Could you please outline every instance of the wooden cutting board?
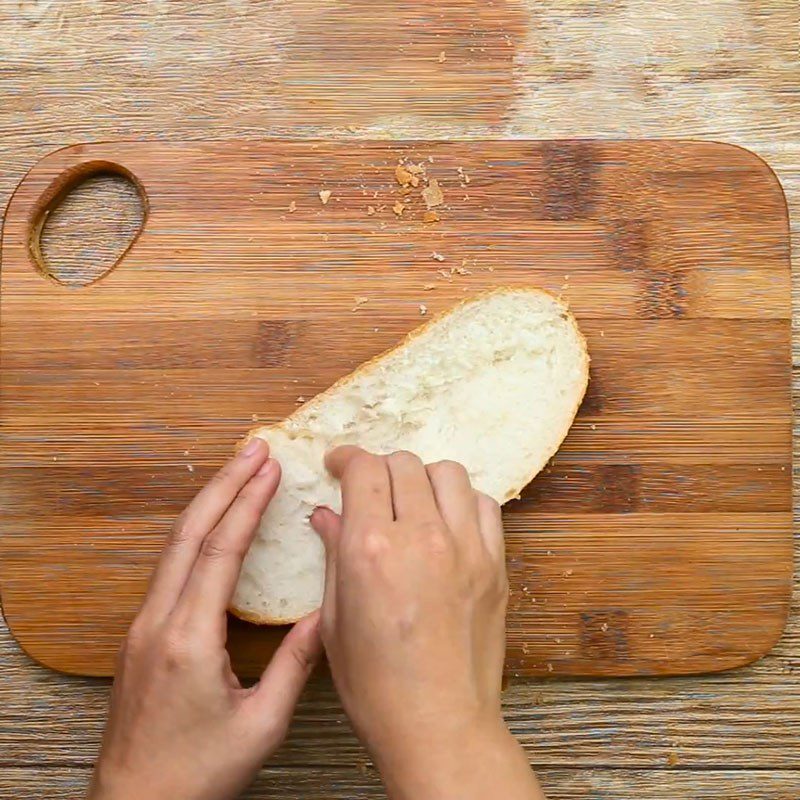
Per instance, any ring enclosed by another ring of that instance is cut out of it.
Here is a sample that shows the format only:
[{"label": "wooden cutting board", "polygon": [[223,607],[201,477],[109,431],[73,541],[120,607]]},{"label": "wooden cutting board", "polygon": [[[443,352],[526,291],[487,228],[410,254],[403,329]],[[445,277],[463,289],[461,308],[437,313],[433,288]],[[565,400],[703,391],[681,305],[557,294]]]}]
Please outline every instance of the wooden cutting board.
[{"label": "wooden cutting board", "polygon": [[[107,676],[170,522],[256,420],[272,423],[423,321],[471,293],[496,285],[543,286],[567,297],[588,339],[593,362],[590,390],[569,437],[550,467],[505,512],[511,597],[507,667],[512,675],[592,675],[675,674],[737,667],[764,654],[780,635],[786,618],[792,569],[791,524],[790,274],[786,205],[776,177],[758,157],[736,147],[697,142],[272,142],[260,143],[122,143],[73,146],[46,157],[26,176],[9,205],[3,233],[0,305],[2,600],[7,621],[23,647],[40,662],[67,672]],[[87,175],[108,170],[125,173],[139,185],[148,210],[141,234],[110,273],[86,288],[64,287],[46,276],[36,242],[44,216],[66,190]],[[239,671],[256,674],[276,641],[276,632],[233,622],[230,645]],[[404,196],[393,174],[400,159],[422,164],[444,191],[438,222],[424,222],[423,184]]]}]

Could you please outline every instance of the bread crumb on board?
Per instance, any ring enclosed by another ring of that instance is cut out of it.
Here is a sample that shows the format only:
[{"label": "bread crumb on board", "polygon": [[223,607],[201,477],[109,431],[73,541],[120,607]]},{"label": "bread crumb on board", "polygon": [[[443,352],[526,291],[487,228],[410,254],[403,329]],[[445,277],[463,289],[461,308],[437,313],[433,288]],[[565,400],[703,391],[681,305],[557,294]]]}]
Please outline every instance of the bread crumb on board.
[{"label": "bread crumb on board", "polygon": [[362,306],[369,302],[369,297],[363,296],[356,296],[354,299],[354,305],[351,310],[354,312],[358,310]]},{"label": "bread crumb on board", "polygon": [[412,173],[402,164],[398,164],[395,168],[395,179],[399,185],[405,187],[410,185],[413,177]]},{"label": "bread crumb on board", "polygon": [[431,258],[436,261],[441,262],[445,261],[445,256],[438,252],[437,251],[433,251],[431,255]]},{"label": "bread crumb on board", "polygon": [[437,212],[433,210],[426,210],[423,215],[423,222],[427,224],[435,223],[440,221],[440,218]]},{"label": "bread crumb on board", "polygon": [[425,316],[427,313],[428,309],[426,305],[424,304],[420,304],[419,307],[419,312],[421,316]]},{"label": "bread crumb on board", "polygon": [[405,205],[399,201],[396,201],[392,208],[392,210],[396,216],[401,217],[406,208]]},{"label": "bread crumb on board", "polygon": [[437,59],[439,63],[444,63],[446,60],[446,55],[445,51],[441,51],[438,56],[438,59]]},{"label": "bread crumb on board", "polygon": [[295,201],[293,200],[289,203],[288,209],[289,213],[293,213],[297,210],[297,206]]},{"label": "bread crumb on board", "polygon": [[369,216],[373,216],[376,212],[376,210],[374,206],[370,205],[367,208],[367,215]]},{"label": "bread crumb on board", "polygon": [[422,191],[422,196],[428,209],[444,204],[444,196],[441,188],[436,178],[430,178],[427,185]]},{"label": "bread crumb on board", "polygon": [[332,194],[331,190],[324,189],[319,191],[319,197],[323,205],[326,205],[330,199]]}]

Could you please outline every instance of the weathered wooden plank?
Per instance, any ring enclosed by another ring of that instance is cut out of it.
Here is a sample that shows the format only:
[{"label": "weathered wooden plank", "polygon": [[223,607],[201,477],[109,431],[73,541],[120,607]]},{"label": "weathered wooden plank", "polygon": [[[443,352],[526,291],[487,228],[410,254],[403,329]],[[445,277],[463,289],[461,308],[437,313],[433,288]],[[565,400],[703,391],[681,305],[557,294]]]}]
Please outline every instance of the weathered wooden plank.
[{"label": "weathered wooden plank", "polygon": [[[686,770],[667,768],[655,770],[552,769],[536,770],[549,800],[728,800],[733,797],[751,800],[794,800],[800,793],[800,770],[777,770],[766,773],[753,770]],[[360,798],[378,800],[386,796],[374,770],[363,760],[347,768],[307,769],[266,767],[262,770],[251,787],[242,796],[242,800],[356,800]],[[39,800],[43,797],[58,797],[64,800],[82,800],[91,774],[89,768],[69,767],[41,769],[25,767],[0,767],[0,796],[6,791],[17,800]]]}]

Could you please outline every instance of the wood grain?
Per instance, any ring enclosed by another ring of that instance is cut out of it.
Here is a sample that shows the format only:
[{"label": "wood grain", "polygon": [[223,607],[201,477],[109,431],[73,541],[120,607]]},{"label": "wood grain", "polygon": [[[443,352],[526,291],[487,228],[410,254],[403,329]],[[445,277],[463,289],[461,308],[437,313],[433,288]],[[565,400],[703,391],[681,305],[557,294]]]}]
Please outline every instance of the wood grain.
[{"label": "wood grain", "polygon": [[[800,771],[782,770],[765,775],[757,771],[710,770],[703,775],[703,787],[698,790],[696,774],[670,769],[653,771],[637,770],[562,770],[539,770],[539,778],[550,800],[593,800],[609,798],[616,800],[670,800],[689,796],[697,800],[715,800],[726,796],[745,797],[749,800],[793,800],[800,792]],[[241,797],[246,800],[376,800],[386,797],[376,773],[363,762],[349,769],[263,769],[253,784]],[[89,770],[69,767],[43,774],[23,767],[0,769],[0,791],[13,791],[15,800],[39,800],[43,794],[69,800],[84,798],[90,775]]]},{"label": "wood grain", "polygon": [[[384,28],[400,27],[376,2],[384,26],[371,25],[362,52],[380,78],[402,58],[410,74],[383,84],[384,106],[359,101],[355,90],[306,65],[342,33],[362,23],[340,13],[335,26],[325,20],[338,7],[323,0],[207,0],[200,14],[193,0],[126,2],[0,0],[3,70],[0,85],[0,207],[33,162],[53,149],[73,142],[147,138],[169,140],[279,136],[364,137],[690,137],[738,143],[762,155],[779,176],[790,206],[795,244],[800,194],[800,77],[797,58],[798,5],[788,0],[627,0],[610,3],[551,0],[515,4],[518,15],[508,35],[514,49],[497,52],[468,38],[482,34],[453,26],[448,3],[436,32],[465,41],[466,49],[457,61],[448,43],[447,70],[460,70],[459,91],[424,91],[405,78],[441,68],[416,47],[424,32],[418,27],[400,51],[382,47]],[[567,768],[574,754],[579,770],[548,770],[547,792],[569,797],[585,769],[609,777],[587,795],[595,800],[648,796],[676,800],[727,800],[736,797],[794,800],[800,721],[800,594],[797,585],[788,631],[772,653],[752,667],[720,675],[658,680],[519,682],[508,711],[539,771],[558,760]],[[0,795],[41,797],[80,791],[82,780],[67,764],[91,764],[105,715],[107,683],[52,674],[25,657],[12,642],[0,618],[0,756],[8,764],[35,765],[0,771]],[[702,449],[742,462],[763,429],[775,448],[781,426],[759,429],[729,421],[684,432],[646,419],[617,446],[616,457],[639,459],[657,435],[659,458],[698,463]],[[290,752],[305,780],[286,797],[335,796],[330,778],[305,765],[331,763],[329,733],[346,729],[335,706],[314,696],[304,705]],[[111,190],[99,194],[90,216],[98,224],[93,246],[102,256],[122,211]],[[735,288],[720,271],[712,272],[704,290],[742,310]],[[587,453],[598,436],[617,442],[624,423],[616,422],[607,433],[584,428],[570,440]],[[346,775],[355,775],[356,754],[335,750]],[[304,74],[304,102],[293,100],[292,74]],[[304,45],[285,55],[298,23],[304,25]],[[680,772],[664,770],[677,744]],[[500,31],[507,27],[505,4],[497,16]],[[221,458],[227,444],[220,438],[213,457]],[[271,77],[279,70],[283,77],[281,91]]]},{"label": "wood grain", "polygon": [[[136,609],[169,522],[186,502],[192,480],[206,480],[217,442],[228,451],[261,411],[272,422],[419,324],[421,302],[432,312],[448,308],[467,293],[499,285],[542,285],[571,299],[571,274],[584,278],[573,306],[589,337],[593,380],[578,423],[600,434],[579,450],[568,443],[553,468],[589,471],[601,487],[590,510],[569,504],[567,490],[551,513],[527,498],[506,510],[510,589],[507,668],[511,674],[638,675],[700,672],[738,666],[764,654],[779,637],[786,619],[791,577],[789,303],[764,301],[760,276],[789,275],[786,209],[769,168],[743,149],[702,143],[436,142],[332,144],[318,142],[81,145],[56,152],[34,166],[13,196],[4,226],[2,292],[2,484],[10,505],[0,542],[4,611],[27,652],[49,666],[75,673],[110,675],[116,650]],[[139,186],[145,211],[144,227],[115,268],[81,289],[55,282],[36,237],[41,221],[76,181],[101,170],[123,172]],[[609,457],[645,419],[682,431],[732,420],[760,430],[745,463],[732,462],[696,439],[698,464],[656,462],[654,445],[645,443],[640,461]],[[748,304],[748,314],[703,313],[685,280],[710,231],[721,230],[760,258],[702,266],[744,276],[736,291]],[[400,158],[422,163],[445,189],[436,224],[425,224],[421,191],[402,192],[393,175]],[[276,632],[232,623],[229,645],[240,672],[258,675],[276,640]],[[627,305],[603,302],[617,290],[609,274],[626,276]],[[673,505],[666,511],[651,503],[653,490]],[[777,424],[774,450],[765,431]],[[57,320],[51,336],[39,320]],[[320,201],[320,186],[330,189],[330,202]]]}]

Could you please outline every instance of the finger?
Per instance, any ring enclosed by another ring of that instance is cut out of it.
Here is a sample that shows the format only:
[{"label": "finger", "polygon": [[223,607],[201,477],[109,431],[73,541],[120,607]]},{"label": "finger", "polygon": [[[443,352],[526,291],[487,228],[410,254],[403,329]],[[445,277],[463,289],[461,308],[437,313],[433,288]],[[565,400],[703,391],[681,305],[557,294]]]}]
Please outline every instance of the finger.
[{"label": "finger", "polygon": [[450,530],[458,535],[458,540],[461,541],[471,533],[479,536],[478,504],[477,498],[466,469],[459,463],[452,461],[441,461],[428,465],[426,468],[439,512]]},{"label": "finger", "polygon": [[487,549],[493,559],[505,565],[505,543],[501,511],[500,506],[494,499],[481,492],[476,492],[477,498],[479,526],[482,538]]},{"label": "finger", "polygon": [[325,583],[323,601],[323,608],[331,606],[335,597],[336,569],[339,543],[342,530],[341,517],[329,508],[325,507],[317,507],[310,517],[310,524],[322,540],[325,547],[326,557]]},{"label": "finger", "polygon": [[435,499],[428,475],[422,462],[416,455],[406,451],[398,451],[386,457],[391,483],[393,508],[396,519],[427,520],[440,518]]},{"label": "finger", "polygon": [[225,613],[230,603],[241,569],[242,562],[252,542],[258,525],[280,482],[281,471],[277,461],[269,459],[241,490],[219,523],[203,542],[191,573],[174,612],[177,623],[196,628],[225,633]]},{"label": "finger", "polygon": [[391,486],[385,458],[368,453],[362,449],[350,446],[344,446],[331,451],[326,457],[326,465],[332,475],[340,480],[342,495],[342,518],[356,520],[372,519],[383,521],[393,519]]},{"label": "finger", "polygon": [[325,465],[329,473],[336,479],[341,481],[346,468],[354,458],[368,452],[361,448],[350,445],[345,445],[334,448],[325,454]]},{"label": "finger", "polygon": [[323,649],[320,632],[320,612],[316,611],[297,622],[285,637],[266,668],[252,695],[252,702],[258,718],[264,724],[268,724],[285,734],[300,695],[309,677],[320,658]]},{"label": "finger", "polygon": [[151,619],[162,619],[172,611],[185,586],[203,541],[211,530],[217,525],[240,490],[264,464],[269,454],[269,447],[263,439],[253,437],[211,480],[197,495],[176,521],[152,577],[140,614]]}]

